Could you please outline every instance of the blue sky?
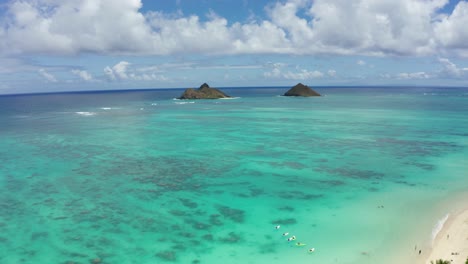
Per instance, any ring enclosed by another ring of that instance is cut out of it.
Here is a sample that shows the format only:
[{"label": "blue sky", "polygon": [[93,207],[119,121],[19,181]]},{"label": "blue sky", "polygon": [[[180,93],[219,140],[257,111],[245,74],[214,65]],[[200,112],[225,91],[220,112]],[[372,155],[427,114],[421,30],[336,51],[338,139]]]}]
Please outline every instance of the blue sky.
[{"label": "blue sky", "polygon": [[290,0],[273,1],[267,0],[162,0],[155,1],[125,0],[20,0],[0,2],[0,94],[38,92],[112,89],[194,87],[206,82],[215,87],[238,86],[291,86],[299,82],[311,85],[413,85],[468,86],[468,2],[443,0]]}]

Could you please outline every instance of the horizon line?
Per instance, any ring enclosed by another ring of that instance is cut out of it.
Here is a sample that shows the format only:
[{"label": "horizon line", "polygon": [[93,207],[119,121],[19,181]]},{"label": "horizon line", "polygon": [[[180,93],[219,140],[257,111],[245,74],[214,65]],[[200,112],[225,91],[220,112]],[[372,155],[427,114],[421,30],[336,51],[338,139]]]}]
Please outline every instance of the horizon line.
[{"label": "horizon line", "polygon": [[[174,90],[184,90],[189,88],[178,87],[170,88],[166,88],[160,87],[158,88],[139,88],[131,89],[133,88],[123,89],[111,89],[81,90],[59,91],[54,91],[14,93],[6,93],[4,94],[0,93],[0,97],[16,96],[33,95],[40,95],[63,94],[73,94],[96,93],[126,92],[140,92],[151,91]],[[468,86],[453,86],[431,85],[319,85],[319,86],[310,87],[314,89],[319,88],[335,89],[333,88],[443,88],[445,89],[468,88]],[[257,89],[280,88],[290,88],[293,86],[229,86],[213,87],[209,86],[212,88],[223,89],[249,89],[253,88]]]}]

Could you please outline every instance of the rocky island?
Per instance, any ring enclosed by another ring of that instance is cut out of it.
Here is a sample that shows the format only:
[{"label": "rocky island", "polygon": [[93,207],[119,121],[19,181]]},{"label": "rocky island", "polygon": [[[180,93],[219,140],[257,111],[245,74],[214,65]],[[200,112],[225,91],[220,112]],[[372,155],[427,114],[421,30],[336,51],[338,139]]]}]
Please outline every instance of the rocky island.
[{"label": "rocky island", "polygon": [[214,99],[225,98],[229,98],[230,96],[215,88],[211,88],[208,84],[204,83],[197,89],[189,88],[184,91],[184,93],[177,99]]},{"label": "rocky island", "polygon": [[321,95],[309,87],[300,83],[299,83],[293,87],[284,94],[284,96],[300,96],[304,97],[317,96],[321,96]]}]

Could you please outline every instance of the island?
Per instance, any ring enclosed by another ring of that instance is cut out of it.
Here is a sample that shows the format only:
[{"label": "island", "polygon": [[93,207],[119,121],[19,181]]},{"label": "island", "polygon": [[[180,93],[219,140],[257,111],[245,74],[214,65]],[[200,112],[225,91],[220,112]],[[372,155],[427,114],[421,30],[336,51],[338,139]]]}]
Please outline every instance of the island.
[{"label": "island", "polygon": [[284,96],[299,96],[306,97],[317,96],[321,96],[321,95],[309,87],[300,83],[299,83],[293,87],[284,94]]},{"label": "island", "polygon": [[184,92],[178,99],[212,99],[227,98],[232,97],[215,88],[211,88],[207,83],[203,83],[198,89],[190,88],[186,89]]}]

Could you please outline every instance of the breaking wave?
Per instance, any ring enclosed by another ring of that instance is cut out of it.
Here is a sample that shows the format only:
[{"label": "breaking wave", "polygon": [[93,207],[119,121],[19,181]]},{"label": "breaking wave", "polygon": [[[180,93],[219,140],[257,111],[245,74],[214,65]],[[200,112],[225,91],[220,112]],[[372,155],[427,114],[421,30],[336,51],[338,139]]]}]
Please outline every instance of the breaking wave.
[{"label": "breaking wave", "polygon": [[437,236],[440,232],[444,226],[444,225],[448,219],[449,218],[449,214],[446,214],[445,216],[436,223],[432,230],[431,237],[431,241],[433,244]]},{"label": "breaking wave", "polygon": [[86,116],[93,116],[97,114],[98,113],[92,112],[76,112],[74,113],[79,115]]}]

